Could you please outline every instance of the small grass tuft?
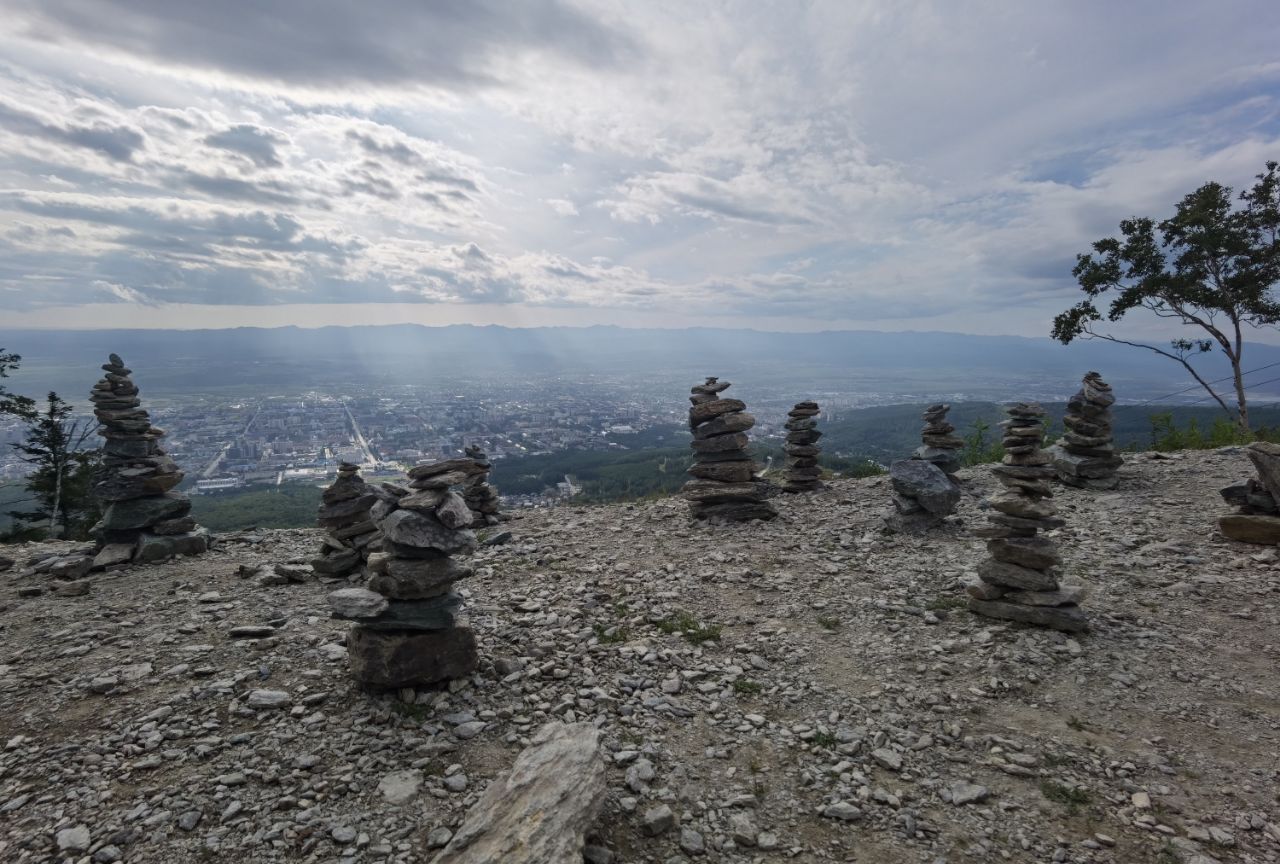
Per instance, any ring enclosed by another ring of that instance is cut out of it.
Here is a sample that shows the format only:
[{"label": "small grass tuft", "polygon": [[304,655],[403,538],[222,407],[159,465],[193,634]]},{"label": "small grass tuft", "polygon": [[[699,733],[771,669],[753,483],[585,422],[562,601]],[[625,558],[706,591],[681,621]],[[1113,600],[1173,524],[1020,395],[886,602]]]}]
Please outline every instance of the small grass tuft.
[{"label": "small grass tuft", "polygon": [[755,695],[762,692],[763,687],[760,683],[744,678],[737,678],[732,683],[732,687],[735,693],[750,695]]},{"label": "small grass tuft", "polygon": [[1072,814],[1078,812],[1079,808],[1092,802],[1092,794],[1087,790],[1077,787],[1073,787],[1051,780],[1043,780],[1040,785],[1040,791],[1046,799],[1065,805]]},{"label": "small grass tuft", "polygon": [[699,645],[705,642],[720,639],[722,634],[722,626],[717,624],[702,625],[690,612],[680,611],[673,613],[655,624],[662,633],[670,635],[678,633],[687,641],[692,644]]},{"label": "small grass tuft", "polygon": [[829,632],[833,632],[839,629],[841,625],[841,621],[837,618],[825,616],[818,616],[816,620],[818,625]]},{"label": "small grass tuft", "polygon": [[[593,630],[597,639],[600,644],[618,644],[625,643],[630,637],[629,631],[626,627],[608,628],[601,624],[593,624]],[[612,629],[612,633],[607,632]]]},{"label": "small grass tuft", "polygon": [[402,702],[397,700],[390,703],[390,710],[394,713],[417,722],[422,722],[426,720],[428,715],[427,707],[422,705]]},{"label": "small grass tuft", "polygon": [[810,742],[815,745],[826,748],[831,748],[835,746],[837,742],[835,735],[829,732],[818,732]]},{"label": "small grass tuft", "polygon": [[967,600],[963,598],[949,595],[943,595],[934,598],[927,604],[925,608],[930,611],[945,611],[949,610],[962,609],[967,607]]}]

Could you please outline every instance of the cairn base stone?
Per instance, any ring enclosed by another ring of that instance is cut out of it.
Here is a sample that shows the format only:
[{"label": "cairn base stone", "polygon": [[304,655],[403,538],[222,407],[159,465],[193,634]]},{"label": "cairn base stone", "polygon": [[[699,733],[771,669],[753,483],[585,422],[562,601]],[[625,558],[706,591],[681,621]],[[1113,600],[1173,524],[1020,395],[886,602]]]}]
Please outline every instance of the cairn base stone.
[{"label": "cairn base stone", "polygon": [[892,462],[890,468],[890,479],[895,492],[918,503],[920,507],[937,517],[943,517],[951,514],[960,501],[961,493],[959,489],[936,464],[928,461],[910,459]]},{"label": "cairn base stone", "polygon": [[191,500],[183,493],[169,492],[161,496],[138,498],[112,503],[103,515],[102,526],[105,531],[134,531],[143,529],[155,523],[185,517],[191,510]]},{"label": "cairn base stone", "polygon": [[376,689],[394,689],[430,685],[470,675],[478,666],[477,646],[473,631],[466,627],[430,632],[376,631],[357,626],[348,633],[347,646],[353,677],[364,686]]},{"label": "cairn base stone", "polygon": [[106,544],[93,559],[92,566],[93,570],[100,570],[129,563],[133,557],[135,548],[133,544],[122,543]]},{"label": "cairn base stone", "polygon": [[177,555],[191,556],[201,554],[208,550],[210,534],[206,529],[202,528],[185,534],[169,535],[158,535],[148,532],[141,533],[134,561],[142,563],[161,561]]},{"label": "cairn base stone", "polygon": [[695,518],[711,521],[744,521],[757,519],[767,521],[773,519],[778,515],[773,506],[765,501],[744,501],[702,505],[695,505],[693,512]]},{"label": "cairn base stone", "polygon": [[1074,605],[1058,606],[1026,605],[998,600],[982,600],[971,596],[968,602],[970,610],[983,616],[1040,626],[1066,632],[1085,632],[1088,628],[1088,618],[1079,607]]}]

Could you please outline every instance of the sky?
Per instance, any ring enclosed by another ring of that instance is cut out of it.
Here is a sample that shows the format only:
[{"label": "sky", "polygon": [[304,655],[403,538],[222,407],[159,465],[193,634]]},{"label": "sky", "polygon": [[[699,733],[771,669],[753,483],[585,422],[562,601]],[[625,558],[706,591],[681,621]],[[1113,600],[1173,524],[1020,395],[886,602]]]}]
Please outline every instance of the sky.
[{"label": "sky", "polygon": [[975,2],[620,0],[361,0],[0,0],[0,324],[9,327],[201,327],[391,323],[614,324],[651,327],[740,326],[779,330],[859,328],[1047,336],[1053,315],[1077,301],[1073,259],[1131,215],[1168,216],[1179,197],[1210,179],[1243,188],[1280,150],[1280,3],[1222,0]]}]

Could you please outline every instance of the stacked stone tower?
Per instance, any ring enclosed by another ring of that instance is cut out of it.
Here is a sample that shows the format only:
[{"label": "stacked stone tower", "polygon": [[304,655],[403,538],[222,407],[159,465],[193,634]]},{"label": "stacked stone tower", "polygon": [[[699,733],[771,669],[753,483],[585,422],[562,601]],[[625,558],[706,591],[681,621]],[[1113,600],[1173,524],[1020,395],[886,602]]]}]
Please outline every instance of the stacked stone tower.
[{"label": "stacked stone tower", "polygon": [[695,463],[687,471],[695,478],[684,485],[682,493],[690,502],[691,510],[695,518],[728,521],[775,518],[777,512],[765,499],[765,486],[755,480],[757,468],[747,450],[749,441],[746,431],[755,425],[754,416],[745,413],[745,402],[720,396],[731,384],[710,376],[705,383],[691,389],[689,423],[693,436],[691,446],[695,452]]},{"label": "stacked stone tower", "polygon": [[367,687],[388,689],[428,685],[469,675],[477,664],[476,643],[472,630],[456,621],[463,598],[452,590],[455,582],[471,575],[470,569],[457,564],[452,555],[473,553],[478,543],[469,527],[474,516],[456,487],[482,470],[468,457],[414,467],[409,473],[410,489],[384,483],[376,492],[378,498],[369,513],[381,536],[382,552],[370,556],[368,566],[372,574],[366,589],[344,589],[329,595],[336,616],[356,621],[346,641],[354,678]]},{"label": "stacked stone tower", "polygon": [[323,577],[343,577],[357,571],[367,558],[378,537],[377,529],[369,512],[378,499],[374,490],[360,477],[358,465],[342,462],[335,482],[324,490],[318,516],[318,524],[326,530],[318,556],[311,561],[314,572]]},{"label": "stacked stone tower", "polygon": [[954,434],[955,428],[945,418],[951,406],[942,402],[928,407],[923,414],[922,446],[916,449],[911,458],[891,463],[889,472],[892,489],[892,508],[881,517],[890,532],[916,532],[940,526],[955,510],[961,499],[961,491],[954,475],[961,465],[960,452],[965,442]]},{"label": "stacked stone tower", "polygon": [[947,415],[951,406],[943,402],[928,407],[921,417],[925,424],[922,430],[922,446],[916,449],[912,458],[931,462],[936,465],[947,475],[954,475],[961,466],[960,454],[965,445],[964,440],[954,434],[956,428],[947,421]]},{"label": "stacked stone tower", "polygon": [[93,530],[99,548],[94,564],[99,568],[132,561],[159,561],[176,554],[193,555],[206,551],[210,535],[190,517],[191,503],[187,496],[174,490],[184,477],[174,460],[165,454],[159,443],[165,432],[151,425],[148,412],[140,406],[139,390],[130,377],[131,373],[119,356],[113,353],[102,367],[105,376],[95,385],[91,393],[95,416],[101,425],[97,433],[104,438],[102,470],[93,490],[104,511],[102,520]]},{"label": "stacked stone tower", "polygon": [[471,527],[478,528],[495,525],[502,521],[500,510],[500,498],[498,492],[488,481],[491,465],[486,453],[476,444],[465,449],[465,455],[472,460],[481,471],[468,478],[463,484],[462,495],[473,515]]},{"label": "stacked stone tower", "polygon": [[1119,483],[1116,474],[1123,461],[1113,444],[1113,418],[1111,408],[1115,401],[1111,387],[1103,381],[1099,373],[1091,371],[1084,376],[1081,389],[1068,401],[1066,413],[1063,420],[1066,431],[1060,440],[1051,450],[1055,472],[1060,481],[1069,485],[1097,489],[1113,489]]},{"label": "stacked stone tower", "polygon": [[969,608],[976,613],[990,617],[1029,623],[1069,632],[1087,630],[1087,619],[1077,604],[1086,594],[1079,585],[1060,585],[1057,568],[1062,559],[1053,541],[1039,532],[1058,528],[1066,524],[1056,514],[1050,481],[1054,473],[1049,453],[1041,449],[1045,411],[1036,403],[1020,403],[1008,409],[1010,419],[1003,422],[1005,457],[993,470],[1004,491],[991,499],[990,527],[977,532],[988,538],[987,549],[991,556],[978,567],[979,580],[969,585]]},{"label": "stacked stone tower", "polygon": [[788,420],[784,426],[787,431],[785,449],[787,455],[785,480],[783,490],[790,493],[810,492],[824,488],[820,478],[821,470],[818,464],[818,456],[822,449],[816,444],[823,434],[816,427],[816,417],[821,413],[817,402],[803,401],[796,404],[788,414]]}]

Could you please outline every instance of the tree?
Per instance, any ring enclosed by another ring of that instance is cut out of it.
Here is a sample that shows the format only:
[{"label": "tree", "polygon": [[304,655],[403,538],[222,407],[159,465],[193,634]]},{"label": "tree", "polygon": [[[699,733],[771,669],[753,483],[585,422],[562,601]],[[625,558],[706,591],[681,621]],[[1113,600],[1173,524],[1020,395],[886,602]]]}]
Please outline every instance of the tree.
[{"label": "tree", "polygon": [[[0,416],[8,414],[22,416],[24,412],[29,411],[33,406],[32,400],[9,392],[4,386],[0,384]],[[19,368],[21,359],[19,354],[7,352],[0,347],[0,379],[8,378],[11,372],[15,371]]]},{"label": "tree", "polygon": [[[1243,431],[1250,431],[1243,365],[1244,329],[1270,326],[1280,321],[1280,306],[1271,293],[1280,279],[1280,178],[1277,161],[1267,161],[1265,172],[1255,176],[1255,185],[1239,194],[1240,207],[1233,207],[1233,189],[1211,181],[1183,198],[1172,217],[1157,224],[1151,218],[1133,218],[1120,222],[1121,238],[1105,238],[1092,244],[1094,254],[1079,254],[1073,273],[1087,298],[1054,318],[1052,336],[1067,345],[1076,338],[1095,338],[1149,350],[1180,363]],[[1204,337],[1172,339],[1168,349],[1122,338],[1098,329],[1104,318],[1096,303],[1107,291],[1115,292],[1104,319],[1114,323],[1138,308],[1203,331]],[[1190,358],[1216,348],[1226,356],[1231,366],[1235,410],[1193,366]]]},{"label": "tree", "polygon": [[84,537],[98,515],[92,490],[97,462],[97,451],[85,451],[84,445],[95,426],[72,418],[72,407],[51,391],[42,410],[31,407],[18,412],[28,426],[23,440],[11,445],[19,451],[21,460],[35,467],[26,480],[26,489],[32,493],[37,508],[26,511],[10,511],[9,515],[17,521],[28,523],[47,522],[49,535],[76,538]]}]

